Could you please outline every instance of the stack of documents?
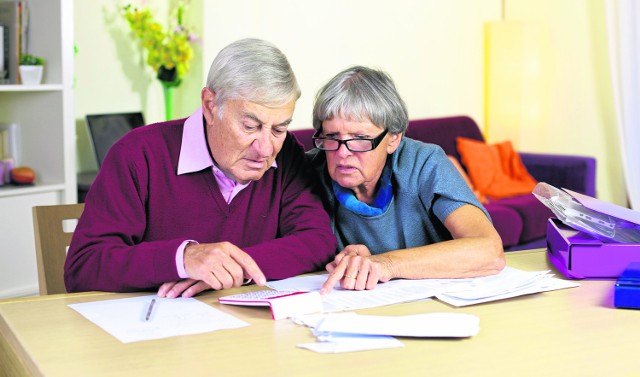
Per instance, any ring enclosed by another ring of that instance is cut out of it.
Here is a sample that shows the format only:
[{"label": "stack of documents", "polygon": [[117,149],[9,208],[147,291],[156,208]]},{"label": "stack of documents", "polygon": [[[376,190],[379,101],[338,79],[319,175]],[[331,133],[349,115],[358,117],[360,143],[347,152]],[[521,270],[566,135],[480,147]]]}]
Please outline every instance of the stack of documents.
[{"label": "stack of documents", "polygon": [[[484,277],[455,279],[424,279],[416,280],[400,279],[378,284],[375,289],[362,291],[343,290],[337,285],[331,293],[322,296],[324,312],[332,312],[368,308],[424,299],[435,297],[453,306],[464,306],[546,291],[575,287],[580,284],[555,278],[547,271],[527,272],[510,267],[506,267],[498,274]],[[270,288],[285,291],[302,291],[306,292],[319,291],[322,285],[328,279],[328,274],[303,276],[266,283]]]},{"label": "stack of documents", "polygon": [[436,298],[449,304],[458,307],[471,305],[530,294],[559,289],[576,287],[581,284],[569,281],[553,278],[549,271],[529,272],[521,271],[513,268],[507,267],[500,274],[486,277],[471,279],[461,283],[449,290],[436,294]]},{"label": "stack of documents", "polygon": [[[395,280],[385,283],[379,283],[375,289],[363,291],[343,290],[337,285],[330,294],[320,296],[318,292],[327,278],[327,274],[296,277],[267,283],[270,288],[287,293],[256,292],[224,297],[219,300],[223,303],[241,305],[269,305],[275,319],[289,317],[312,328],[321,342],[299,346],[321,352],[343,352],[357,350],[396,347],[403,346],[393,336],[442,337],[467,337],[475,335],[479,330],[479,318],[461,313],[431,313],[397,317],[364,316],[351,313],[302,315],[313,312],[328,313],[374,307],[435,297],[454,306],[464,306],[540,292],[580,286],[577,282],[555,279],[548,271],[527,272],[508,267],[496,275],[476,278],[450,279]],[[243,327],[249,324],[193,298],[168,299],[151,295],[145,296],[68,305],[73,309],[124,343]],[[296,292],[311,292],[308,294],[296,294]]]}]

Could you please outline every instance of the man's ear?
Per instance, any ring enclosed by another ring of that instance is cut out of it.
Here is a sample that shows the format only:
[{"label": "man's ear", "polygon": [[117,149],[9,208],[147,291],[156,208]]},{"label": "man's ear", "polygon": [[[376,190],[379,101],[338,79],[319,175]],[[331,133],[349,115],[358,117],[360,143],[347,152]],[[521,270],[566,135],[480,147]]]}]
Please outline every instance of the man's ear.
[{"label": "man's ear", "polygon": [[395,134],[388,134],[389,138],[389,142],[387,146],[387,152],[388,154],[392,154],[398,147],[403,136],[403,134],[402,133],[399,133]]},{"label": "man's ear", "polygon": [[208,88],[204,87],[201,92],[201,103],[202,101],[203,114],[208,123],[210,124],[213,122],[214,112],[217,111],[216,98],[216,94]]}]

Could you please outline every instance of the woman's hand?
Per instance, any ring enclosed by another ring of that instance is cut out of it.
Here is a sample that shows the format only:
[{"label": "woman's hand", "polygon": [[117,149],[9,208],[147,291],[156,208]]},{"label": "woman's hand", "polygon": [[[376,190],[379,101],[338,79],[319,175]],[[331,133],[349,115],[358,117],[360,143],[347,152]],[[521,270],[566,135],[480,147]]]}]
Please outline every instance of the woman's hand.
[{"label": "woman's hand", "polygon": [[373,256],[367,247],[363,245],[349,245],[336,256],[335,260],[327,265],[326,268],[330,273],[329,277],[320,290],[321,294],[329,294],[337,282],[340,282],[340,286],[344,289],[355,290],[374,289],[378,282],[385,282],[391,280],[391,275],[390,270],[384,262],[386,258],[382,255]]},{"label": "woman's hand", "polygon": [[334,260],[326,266],[326,270],[330,273],[334,271],[336,267],[341,261],[345,256],[370,256],[371,254],[368,248],[364,245],[348,245],[347,247],[337,254]]}]

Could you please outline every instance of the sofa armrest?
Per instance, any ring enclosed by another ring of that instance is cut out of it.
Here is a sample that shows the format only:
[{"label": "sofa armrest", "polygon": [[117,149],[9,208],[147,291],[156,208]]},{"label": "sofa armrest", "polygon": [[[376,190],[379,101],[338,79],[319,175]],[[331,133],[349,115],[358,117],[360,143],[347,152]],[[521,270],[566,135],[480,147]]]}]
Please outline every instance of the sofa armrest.
[{"label": "sofa armrest", "polygon": [[583,156],[543,154],[537,153],[523,153],[519,153],[523,163],[531,175],[539,182],[545,182],[557,188],[565,188],[594,197],[596,196],[595,184],[596,164],[595,158]]},{"label": "sofa armrest", "polygon": [[302,146],[305,152],[315,148],[312,137],[315,133],[315,129],[299,129],[297,130],[290,130],[289,132],[294,135],[299,142]]}]

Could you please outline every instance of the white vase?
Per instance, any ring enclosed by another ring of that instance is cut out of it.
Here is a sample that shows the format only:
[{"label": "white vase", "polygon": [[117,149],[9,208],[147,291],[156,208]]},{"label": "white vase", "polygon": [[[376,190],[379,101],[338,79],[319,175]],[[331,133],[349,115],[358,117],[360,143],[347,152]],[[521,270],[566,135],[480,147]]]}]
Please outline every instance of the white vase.
[{"label": "white vase", "polygon": [[21,83],[24,85],[36,85],[40,84],[42,79],[43,73],[43,66],[33,65],[22,65],[19,67]]}]

